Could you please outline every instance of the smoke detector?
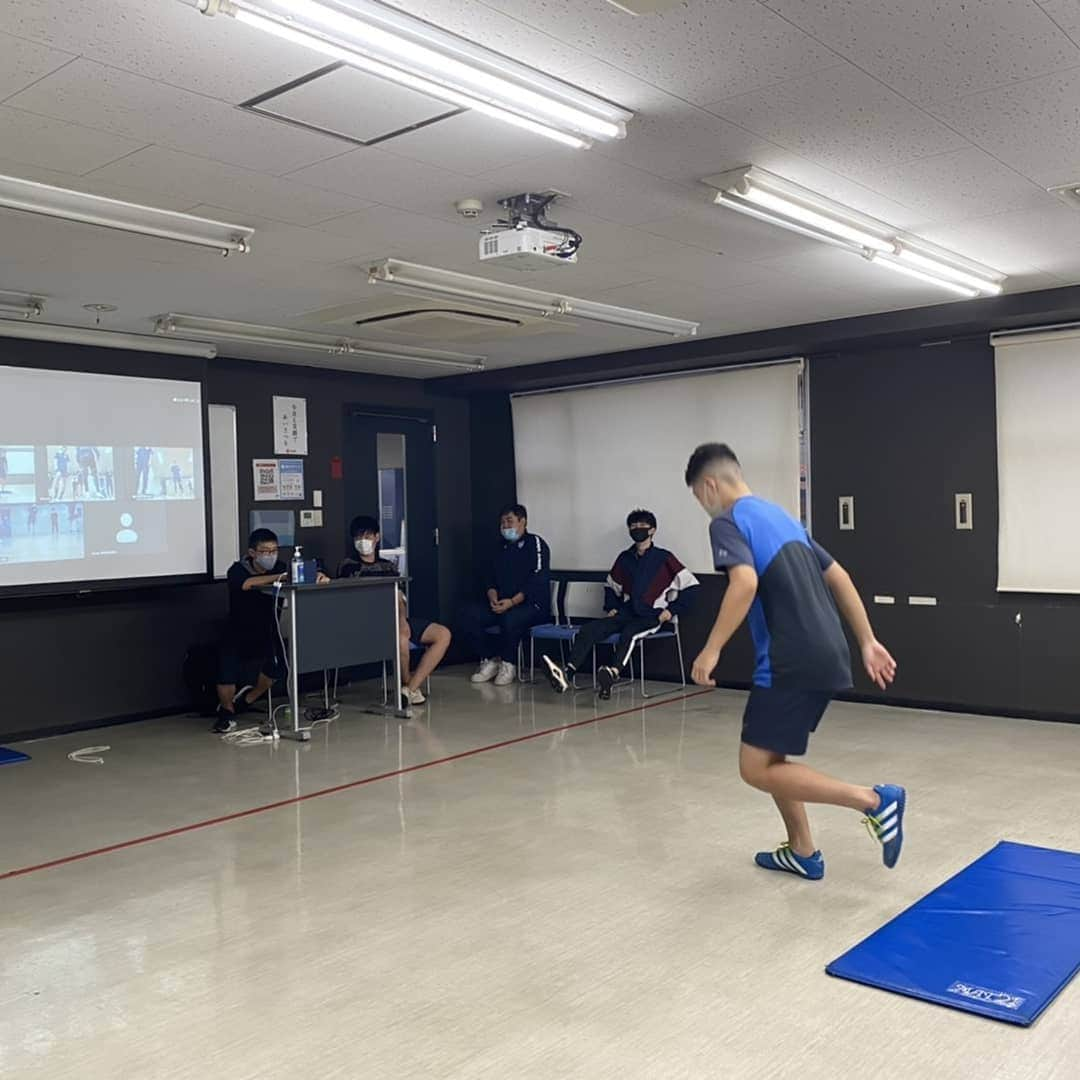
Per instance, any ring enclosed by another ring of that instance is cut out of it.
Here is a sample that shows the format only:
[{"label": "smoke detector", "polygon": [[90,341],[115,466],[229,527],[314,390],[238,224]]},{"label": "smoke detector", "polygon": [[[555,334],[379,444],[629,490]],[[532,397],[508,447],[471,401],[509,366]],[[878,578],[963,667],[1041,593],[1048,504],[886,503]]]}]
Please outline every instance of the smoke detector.
[{"label": "smoke detector", "polygon": [[465,198],[455,203],[455,209],[459,215],[468,220],[475,220],[479,218],[483,210],[483,204],[481,200],[477,198]]}]

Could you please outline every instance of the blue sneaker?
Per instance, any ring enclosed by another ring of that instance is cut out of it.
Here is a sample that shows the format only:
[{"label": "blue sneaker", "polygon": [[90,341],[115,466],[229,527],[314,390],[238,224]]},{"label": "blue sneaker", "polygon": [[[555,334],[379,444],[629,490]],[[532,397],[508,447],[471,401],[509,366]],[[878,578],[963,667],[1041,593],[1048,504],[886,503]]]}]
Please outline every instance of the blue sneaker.
[{"label": "blue sneaker", "polygon": [[772,852],[760,852],[755,855],[755,864],[761,868],[768,870],[786,872],[813,882],[824,878],[825,866],[822,854],[819,850],[809,857],[803,857],[791,850],[790,844],[785,842]]},{"label": "blue sneaker", "polygon": [[863,819],[871,835],[881,843],[884,865],[890,869],[896,866],[900,856],[904,838],[903,829],[903,821],[906,805],[906,790],[901,785],[876,785],[874,789],[880,800],[877,807]]}]

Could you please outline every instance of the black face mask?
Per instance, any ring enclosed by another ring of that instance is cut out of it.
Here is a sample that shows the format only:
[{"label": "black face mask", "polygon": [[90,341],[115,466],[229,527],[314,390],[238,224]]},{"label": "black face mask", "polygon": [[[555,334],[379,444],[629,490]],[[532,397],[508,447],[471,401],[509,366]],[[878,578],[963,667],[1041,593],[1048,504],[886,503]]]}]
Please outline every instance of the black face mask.
[{"label": "black face mask", "polygon": [[632,540],[636,543],[642,543],[648,539],[650,530],[646,527],[637,527],[629,530],[629,534]]}]

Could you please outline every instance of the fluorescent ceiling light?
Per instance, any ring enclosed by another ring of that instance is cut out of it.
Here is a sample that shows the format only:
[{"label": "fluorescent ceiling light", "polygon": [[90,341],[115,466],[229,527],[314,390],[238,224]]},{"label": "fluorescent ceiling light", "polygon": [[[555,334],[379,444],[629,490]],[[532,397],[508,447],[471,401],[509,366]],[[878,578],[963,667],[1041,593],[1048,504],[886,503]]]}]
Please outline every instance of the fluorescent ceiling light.
[{"label": "fluorescent ceiling light", "polygon": [[207,358],[214,358],[218,352],[213,345],[204,342],[185,340],[165,340],[153,336],[60,325],[22,322],[0,319],[0,337],[6,337],[156,353]]},{"label": "fluorescent ceiling light", "polygon": [[52,186],[0,174],[0,207],[216,249],[224,254],[248,252],[254,230],[250,228]]},{"label": "fluorescent ceiling light", "polygon": [[1002,286],[999,279],[988,276],[989,272],[984,273],[971,271],[947,264],[940,260],[923,254],[907,246],[902,241],[895,256],[898,263],[911,266],[937,278],[943,278],[974,289],[978,293],[987,293],[995,296],[1002,292]]},{"label": "fluorescent ceiling light", "polygon": [[350,356],[381,361],[410,362],[469,370],[483,370],[484,358],[434,350],[402,348],[393,345],[369,344],[356,340],[289,329],[181,314],[170,313],[159,317],[155,324],[155,333],[166,336],[176,333],[208,338],[217,342],[230,341],[244,344],[323,353],[330,355]]},{"label": "fluorescent ceiling light", "polygon": [[31,297],[20,300],[10,297],[0,296],[0,317],[29,319],[40,317],[44,311],[44,301]]},{"label": "fluorescent ceiling light", "polygon": [[967,298],[974,298],[980,295],[978,290],[964,285],[935,276],[923,270],[904,264],[896,259],[874,255],[870,260],[873,265],[886,268],[911,278],[946,289]]},{"label": "fluorescent ceiling light", "polygon": [[993,270],[829,199],[786,179],[754,166],[744,167],[707,178],[703,182],[715,189],[714,202],[752,217],[866,257],[876,264],[969,298],[1001,294],[1004,276]]},{"label": "fluorescent ceiling light", "polygon": [[560,295],[426,266],[390,259],[371,266],[368,283],[388,285],[397,292],[428,297],[450,297],[489,306],[533,313],[546,317],[570,317],[673,336],[693,336],[697,331],[700,323]]},{"label": "fluorescent ceiling light", "polygon": [[373,74],[463,108],[472,109],[579,149],[587,147],[591,140],[625,138],[625,125],[633,114],[602,99],[374,0],[198,0],[198,9],[209,16],[219,13]]}]

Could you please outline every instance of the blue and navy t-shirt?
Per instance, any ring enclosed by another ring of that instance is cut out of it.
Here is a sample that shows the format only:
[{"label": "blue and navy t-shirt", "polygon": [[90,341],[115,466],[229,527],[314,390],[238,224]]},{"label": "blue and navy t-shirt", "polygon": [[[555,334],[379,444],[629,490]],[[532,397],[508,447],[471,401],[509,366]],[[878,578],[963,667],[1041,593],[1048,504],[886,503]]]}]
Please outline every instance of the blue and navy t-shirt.
[{"label": "blue and navy t-shirt", "polygon": [[748,618],[756,652],[754,686],[835,691],[852,687],[850,653],[833,597],[823,575],[834,561],[822,547],[810,539],[805,529],[783,509],[753,495],[738,499],[730,509],[713,520],[709,531],[715,568],[722,571],[738,565],[752,565],[758,577],[758,590]]}]

